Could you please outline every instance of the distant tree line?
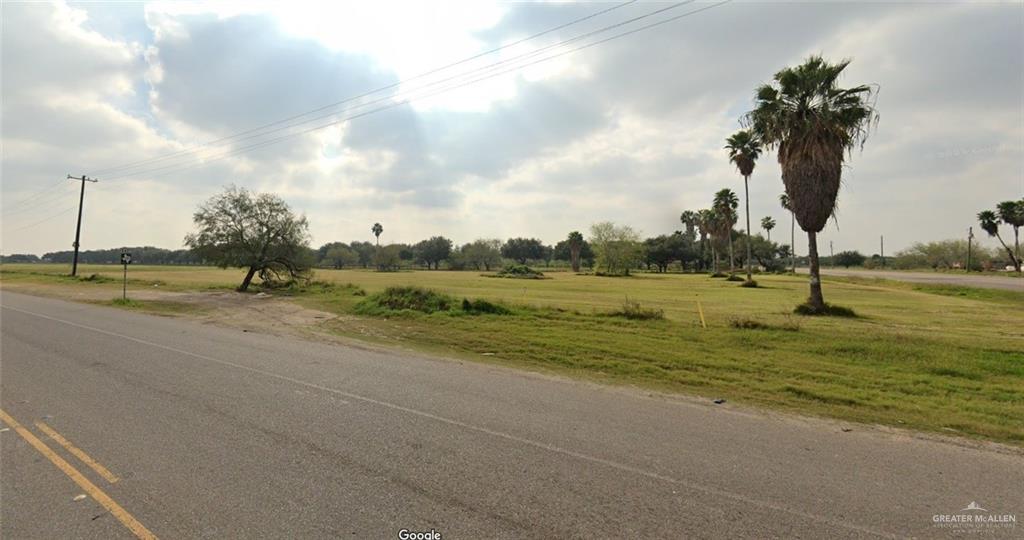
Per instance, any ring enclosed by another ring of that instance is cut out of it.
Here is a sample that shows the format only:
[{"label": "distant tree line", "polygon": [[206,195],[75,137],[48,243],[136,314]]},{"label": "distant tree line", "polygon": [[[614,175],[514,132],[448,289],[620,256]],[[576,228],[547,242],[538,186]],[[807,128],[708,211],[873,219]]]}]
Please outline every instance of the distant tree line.
[{"label": "distant tree line", "polygon": [[[550,245],[537,238],[517,237],[504,240],[483,238],[459,245],[444,236],[434,236],[416,243],[394,243],[378,245],[374,242],[356,241],[348,243],[336,241],[326,243],[314,250],[313,257],[318,267],[335,269],[358,268],[391,271],[406,269],[494,271],[512,263],[543,267],[564,267],[577,272],[587,270],[610,275],[628,275],[630,271],[639,269],[657,272],[682,271],[705,271],[713,266],[712,241],[699,238],[694,228],[644,239],[630,227],[603,221],[592,226],[587,237],[577,231],[571,232],[566,239]],[[759,234],[750,238],[752,258],[761,269],[772,271],[783,271],[790,247],[771,242]],[[746,253],[747,237],[740,231],[716,230],[716,243],[726,244],[730,235],[736,248],[730,265],[741,264],[740,253]]]},{"label": "distant tree line", "polygon": [[[131,252],[134,264],[171,265],[193,265],[202,263],[202,259],[188,249],[171,250],[150,246],[117,248],[79,251],[79,262],[83,264],[119,264],[121,252]],[[11,255],[2,257],[2,263],[26,262],[72,263],[73,254],[72,250],[45,253],[40,257],[33,255]]]}]

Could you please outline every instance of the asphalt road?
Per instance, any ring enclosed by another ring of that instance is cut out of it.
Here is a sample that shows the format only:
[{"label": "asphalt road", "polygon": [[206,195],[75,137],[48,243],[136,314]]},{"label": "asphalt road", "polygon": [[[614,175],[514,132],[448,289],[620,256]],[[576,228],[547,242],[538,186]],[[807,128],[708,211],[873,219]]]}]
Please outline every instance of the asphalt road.
[{"label": "asphalt road", "polygon": [[[1024,279],[991,275],[969,274],[956,274],[936,272],[919,272],[832,268],[821,268],[821,274],[826,275],[878,278],[915,283],[957,285],[981,288],[986,288],[1019,291],[1024,291]],[[806,268],[798,268],[798,272],[806,274],[809,270]]]},{"label": "asphalt road", "polygon": [[[934,526],[936,514],[957,514],[974,500],[991,515],[1012,514],[1024,521],[1024,457],[1018,453],[953,444],[855,426],[847,433],[836,423],[792,418],[563,380],[490,366],[307,342],[4,292],[0,298],[0,410],[0,534],[4,538],[145,538],[147,532],[162,538],[398,538],[399,530],[438,531],[442,538],[827,538],[955,536],[954,531]],[[61,445],[47,430],[108,471],[107,479]],[[1013,529],[995,529],[975,538],[1021,537],[1024,523]]]}]

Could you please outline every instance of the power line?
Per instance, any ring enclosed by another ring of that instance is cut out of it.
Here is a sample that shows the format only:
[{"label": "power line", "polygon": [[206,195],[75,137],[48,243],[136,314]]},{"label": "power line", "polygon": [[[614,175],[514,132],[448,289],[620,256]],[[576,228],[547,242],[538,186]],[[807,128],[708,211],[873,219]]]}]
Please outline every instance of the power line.
[{"label": "power line", "polygon": [[40,208],[58,201],[68,195],[67,190],[62,191],[51,192],[47,192],[46,196],[38,197],[22,206],[6,210],[3,212],[5,216],[15,215]]},{"label": "power line", "polygon": [[230,135],[202,143],[165,155],[141,160],[94,171],[94,174],[104,174],[152,162],[157,162],[191,152],[203,147],[220,143],[288,122],[384,91],[400,87],[402,85],[503,50],[585,21],[635,3],[638,0],[630,0],[625,2],[531,35],[515,41],[427,71],[401,81],[387,85],[299,114]]},{"label": "power line", "polygon": [[[160,175],[187,170],[214,162],[258,148],[365,116],[407,104],[416,99],[423,99],[521,69],[562,56],[569,54],[677,20],[727,3],[732,0],[723,1],[620,33],[615,35],[520,65],[419,96],[411,97],[383,106],[299,131],[213,155],[208,159],[191,164],[187,163],[176,163],[160,167],[135,171],[110,178],[114,180],[144,174],[159,173]],[[694,1],[685,2],[665,8],[598,30],[564,41],[569,42],[627,24]],[[500,63],[496,63],[474,71],[487,71]],[[461,77],[474,72],[471,71],[449,79]],[[543,48],[546,49],[561,45],[565,42]],[[384,99],[396,98],[400,93]],[[521,56],[535,55],[536,51]],[[309,121],[305,121],[290,127],[295,127]],[[429,85],[411,91],[416,92]],[[331,114],[324,117],[336,116]],[[379,99],[374,102],[383,101]]]},{"label": "power line", "polygon": [[113,179],[119,179],[131,176],[156,172],[162,175],[193,169],[265,146],[277,143],[290,138],[320,130],[334,125],[407,104],[415,99],[423,99],[511,72],[597,45],[644,30],[665,24],[718,6],[732,1],[724,0],[719,2],[667,19],[628,31],[594,42],[496,73],[416,97],[407,99],[310,128],[225,152],[213,155],[210,159],[191,164],[179,163],[148,170],[135,172],[119,176]]},{"label": "power line", "polygon": [[49,221],[76,209],[77,205],[73,205],[57,213],[35,222],[27,225],[6,231],[4,232],[16,232],[37,226],[41,224]]},{"label": "power line", "polygon": [[[271,130],[242,137],[237,140],[245,140],[272,134],[303,125],[313,121],[336,116],[343,113],[377,103],[386,102],[404,93],[415,92],[433,86],[450,82],[463,77],[492,70],[500,65],[536,56],[547,50],[555,48],[651,17],[692,2],[695,0],[687,0],[595,30],[525,53],[484,66],[428,83],[408,91],[401,91],[359,104],[341,111],[321,115]],[[173,164],[153,169],[145,169],[123,173],[108,179],[114,180],[184,165],[186,163],[173,163]],[[197,152],[192,152],[195,158],[201,154]],[[519,67],[526,67],[534,64],[530,63]],[[464,85],[457,85],[449,89],[454,89]],[[297,133],[298,134],[308,133],[308,130]]]},{"label": "power line", "polygon": [[57,183],[51,184],[45,187],[41,190],[19,200],[9,204],[5,212],[9,212],[12,209],[20,206],[39,197],[41,195],[48,193],[57,187],[63,185],[63,181],[58,181]]}]

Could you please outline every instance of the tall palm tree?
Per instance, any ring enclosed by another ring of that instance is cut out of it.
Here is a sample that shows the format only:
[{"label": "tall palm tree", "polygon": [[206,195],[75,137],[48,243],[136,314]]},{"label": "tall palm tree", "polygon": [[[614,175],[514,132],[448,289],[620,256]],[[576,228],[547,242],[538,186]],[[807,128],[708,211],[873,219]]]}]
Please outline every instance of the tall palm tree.
[{"label": "tall palm tree", "polygon": [[373,225],[371,229],[372,233],[375,235],[376,239],[377,247],[379,247],[379,236],[383,233],[383,229],[382,225],[378,222]]},{"label": "tall palm tree", "polygon": [[768,242],[771,242],[770,236],[771,230],[776,226],[776,222],[771,216],[767,216],[761,219],[761,227],[766,231],[767,235]]},{"label": "tall palm tree", "polygon": [[681,223],[685,226],[687,235],[692,238],[694,236],[695,228],[697,224],[698,217],[696,212],[689,210],[687,210],[681,213],[680,218]]},{"label": "tall palm tree", "polygon": [[722,224],[725,221],[720,212],[713,208],[701,211],[704,215],[706,229],[710,238],[709,242],[712,252],[713,274],[719,274],[719,257],[717,249],[717,245],[721,238]]},{"label": "tall palm tree", "polygon": [[1021,262],[1016,256],[1013,250],[1007,246],[999,233],[999,224],[1000,220],[996,213],[990,210],[986,210],[976,214],[981,227],[990,237],[996,237],[1007,252],[1012,264],[1018,273],[1021,271]]},{"label": "tall palm tree", "polygon": [[752,233],[750,222],[749,199],[749,178],[754,169],[756,161],[762,151],[760,143],[751,130],[744,129],[737,132],[727,138],[725,149],[729,150],[729,161],[734,163],[744,179],[745,194],[746,228],[747,240],[746,244],[747,252],[746,264],[747,272],[747,282],[752,281],[752,261],[750,237]]},{"label": "tall palm tree", "polygon": [[580,255],[584,240],[584,239],[581,233],[577,231],[571,231],[567,237],[567,241],[570,252],[570,257],[572,269],[575,273],[580,271]]},{"label": "tall palm tree", "polygon": [[791,202],[788,195],[782,192],[779,197],[780,206],[791,213],[791,243],[790,247],[791,261],[791,265],[793,273],[796,273],[795,260],[795,214],[792,209]]},{"label": "tall palm tree", "polygon": [[[704,265],[704,259],[706,251],[707,241],[708,236],[714,234],[714,218],[713,211],[709,209],[701,209],[696,212],[696,225],[700,235],[701,255],[701,266],[706,268]],[[712,241],[712,251],[714,252],[713,239]]]},{"label": "tall palm tree", "polygon": [[738,219],[737,211],[738,207],[738,196],[730,189],[727,188],[717,191],[713,200],[713,209],[717,217],[717,228],[719,236],[728,238],[730,272],[732,275],[735,271],[735,262],[733,250],[732,231]]},{"label": "tall palm tree", "polygon": [[997,212],[1001,220],[1012,227],[1014,232],[1014,241],[1016,258],[1019,262],[1021,259],[1019,235],[1019,231],[1020,227],[1024,226],[1024,198],[1019,201],[1006,201],[1002,202],[997,205]]},{"label": "tall palm tree", "polygon": [[851,61],[845,60],[832,64],[818,56],[811,56],[801,65],[791,68],[787,67],[775,74],[773,82],[757,88],[754,109],[745,115],[745,122],[768,148],[777,148],[784,185],[797,221],[808,234],[810,269],[810,296],[808,303],[812,310],[821,313],[826,309],[821,287],[816,234],[821,231],[836,208],[844,161],[856,146],[862,148],[878,118],[874,103],[878,87],[863,85],[847,88],[838,87],[837,80]]}]

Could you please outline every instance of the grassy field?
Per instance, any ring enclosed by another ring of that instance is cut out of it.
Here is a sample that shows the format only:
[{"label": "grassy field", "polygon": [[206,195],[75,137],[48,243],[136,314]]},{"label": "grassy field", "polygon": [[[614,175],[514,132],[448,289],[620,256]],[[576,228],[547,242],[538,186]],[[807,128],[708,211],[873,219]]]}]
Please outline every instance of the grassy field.
[{"label": "grassy field", "polygon": [[[584,276],[556,271],[543,280],[499,279],[472,272],[425,271],[386,273],[356,270],[320,270],[315,279],[337,286],[316,286],[290,293],[302,305],[347,315],[324,323],[322,328],[335,333],[494,362],[616,383],[623,383],[829,417],[1024,444],[1024,293],[826,277],[826,300],[855,310],[857,318],[809,318],[791,314],[807,293],[806,276],[757,276],[762,288],[750,289],[704,275],[642,274],[627,278]],[[500,302],[513,311],[505,315],[465,315],[460,310],[430,314],[400,312],[384,317],[355,316],[357,305],[369,297],[352,294],[362,288],[371,296],[388,286],[424,286],[455,297]],[[136,266],[130,269],[130,289],[192,290],[229,289],[242,279],[239,271],[205,268]],[[0,270],[0,283],[44,286],[110,288],[112,298],[120,289],[120,267],[86,265],[79,270],[83,276],[98,275],[90,282],[58,276],[66,266],[4,265]],[[609,314],[622,308],[627,299],[664,312],[664,320],[631,320]],[[698,304],[708,326],[701,326]],[[175,312],[165,304],[161,311]]]}]

